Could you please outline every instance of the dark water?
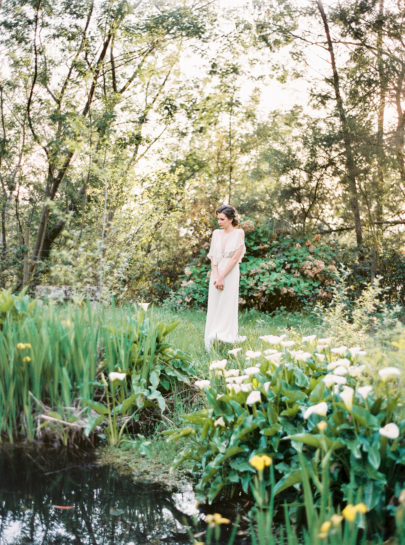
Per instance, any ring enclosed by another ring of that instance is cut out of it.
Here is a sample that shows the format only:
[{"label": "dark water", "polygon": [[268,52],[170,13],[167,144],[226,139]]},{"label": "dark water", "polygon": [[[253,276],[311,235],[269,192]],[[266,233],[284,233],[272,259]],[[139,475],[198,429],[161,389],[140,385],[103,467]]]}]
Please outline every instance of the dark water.
[{"label": "dark water", "polygon": [[194,527],[191,515],[196,514],[195,500],[191,490],[173,494],[151,483],[135,483],[130,476],[122,476],[109,466],[98,466],[93,463],[69,459],[59,453],[42,453],[18,449],[0,448],[0,545],[127,545],[162,544],[175,545],[190,544],[194,542],[186,528]]}]

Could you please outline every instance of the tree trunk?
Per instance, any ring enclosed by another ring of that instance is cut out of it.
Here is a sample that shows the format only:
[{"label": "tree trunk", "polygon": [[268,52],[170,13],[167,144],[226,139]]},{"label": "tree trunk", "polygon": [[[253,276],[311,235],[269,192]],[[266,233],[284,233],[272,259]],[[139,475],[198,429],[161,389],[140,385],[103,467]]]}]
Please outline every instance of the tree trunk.
[{"label": "tree trunk", "polygon": [[386,81],[383,58],[383,30],[384,8],[384,0],[379,0],[379,17],[377,36],[377,49],[379,85],[379,100],[377,118],[377,173],[376,204],[376,221],[383,221],[384,182],[384,168],[385,162],[384,139],[384,123],[386,99]]},{"label": "tree trunk", "polygon": [[317,5],[322,19],[326,37],[328,50],[330,55],[331,64],[333,73],[333,85],[338,114],[340,120],[344,143],[346,168],[346,180],[350,196],[350,204],[354,220],[356,237],[357,247],[361,248],[363,240],[358,192],[358,188],[355,165],[353,155],[352,145],[353,145],[346,114],[340,89],[340,82],[336,64],[335,55],[328,22],[323,5],[322,0],[317,0]]},{"label": "tree trunk", "polygon": [[402,107],[403,88],[405,77],[405,65],[403,65],[401,71],[398,76],[397,86],[395,92],[395,101],[397,113],[397,125],[395,133],[395,145],[396,155],[401,182],[405,184],[405,164],[404,157],[405,135],[405,112]]}]

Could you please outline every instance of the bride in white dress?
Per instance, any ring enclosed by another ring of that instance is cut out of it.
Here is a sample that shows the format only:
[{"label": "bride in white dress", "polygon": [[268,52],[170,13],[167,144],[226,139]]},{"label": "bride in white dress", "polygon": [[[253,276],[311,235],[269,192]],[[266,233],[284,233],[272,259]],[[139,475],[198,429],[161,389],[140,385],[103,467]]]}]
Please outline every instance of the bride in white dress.
[{"label": "bride in white dress", "polygon": [[211,271],[209,288],[207,316],[204,340],[207,351],[211,349],[214,340],[230,343],[243,342],[247,337],[238,336],[238,316],[239,282],[240,275],[239,265],[246,251],[244,233],[243,229],[239,228],[235,209],[227,204],[217,208],[216,214],[220,229],[214,230],[208,255],[211,260]]}]

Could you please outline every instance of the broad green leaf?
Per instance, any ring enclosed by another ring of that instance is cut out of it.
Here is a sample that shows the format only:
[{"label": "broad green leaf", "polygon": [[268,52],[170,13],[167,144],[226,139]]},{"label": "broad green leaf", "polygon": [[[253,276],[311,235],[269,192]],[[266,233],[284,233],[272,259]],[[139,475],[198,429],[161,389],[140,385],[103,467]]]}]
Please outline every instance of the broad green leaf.
[{"label": "broad green leaf", "polygon": [[276,495],[282,492],[288,488],[302,481],[302,470],[298,470],[294,472],[284,476],[281,480],[277,482],[274,488],[274,495]]},{"label": "broad green leaf", "polygon": [[325,436],[318,435],[314,435],[307,433],[302,433],[300,434],[290,435],[283,439],[285,440],[288,439],[292,441],[302,442],[303,443],[316,448],[323,448],[325,444],[328,450],[330,449],[335,450],[341,448],[345,446],[345,444],[339,441],[335,441]]},{"label": "broad green leaf", "polygon": [[87,400],[84,402],[92,409],[99,414],[105,415],[109,414],[109,411],[107,407],[100,403],[95,401]]}]

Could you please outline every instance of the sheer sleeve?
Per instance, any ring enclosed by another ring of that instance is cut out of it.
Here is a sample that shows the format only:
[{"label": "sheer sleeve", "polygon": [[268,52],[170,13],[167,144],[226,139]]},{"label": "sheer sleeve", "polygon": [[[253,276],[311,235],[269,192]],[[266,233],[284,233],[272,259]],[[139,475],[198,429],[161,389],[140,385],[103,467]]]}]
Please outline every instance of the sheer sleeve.
[{"label": "sheer sleeve", "polygon": [[239,259],[239,264],[244,256],[246,251],[245,242],[245,237],[244,230],[240,228],[235,230],[237,231],[233,237],[229,242],[226,249],[225,257],[232,257],[236,251],[243,247],[241,255]]},{"label": "sheer sleeve", "polygon": [[207,257],[211,260],[212,265],[218,265],[219,262],[221,257],[220,255],[220,251],[218,237],[218,231],[214,230],[212,235],[210,247]]}]

